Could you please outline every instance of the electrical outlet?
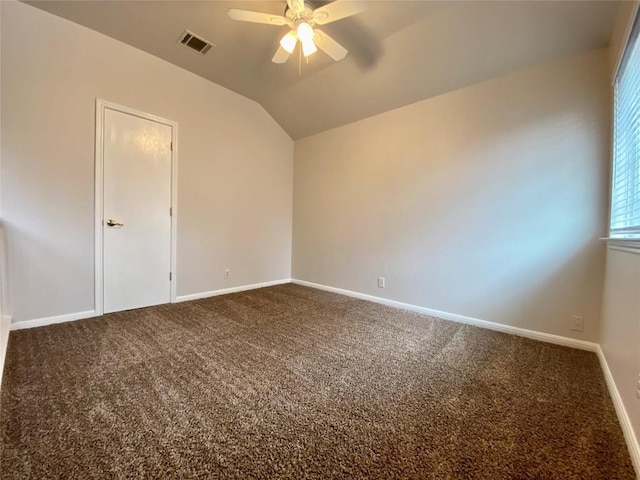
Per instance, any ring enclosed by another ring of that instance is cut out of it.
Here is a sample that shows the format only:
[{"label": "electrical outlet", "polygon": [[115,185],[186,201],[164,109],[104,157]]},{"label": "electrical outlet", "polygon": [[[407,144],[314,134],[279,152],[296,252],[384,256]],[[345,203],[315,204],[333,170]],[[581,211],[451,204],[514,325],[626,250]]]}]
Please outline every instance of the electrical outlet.
[{"label": "electrical outlet", "polygon": [[584,317],[574,315],[572,317],[571,331],[583,332],[584,326]]},{"label": "electrical outlet", "polygon": [[385,288],[385,278],[383,277],[378,277],[378,287],[381,288]]},{"label": "electrical outlet", "polygon": [[225,269],[224,274],[224,279],[229,279],[230,277],[230,269]]}]

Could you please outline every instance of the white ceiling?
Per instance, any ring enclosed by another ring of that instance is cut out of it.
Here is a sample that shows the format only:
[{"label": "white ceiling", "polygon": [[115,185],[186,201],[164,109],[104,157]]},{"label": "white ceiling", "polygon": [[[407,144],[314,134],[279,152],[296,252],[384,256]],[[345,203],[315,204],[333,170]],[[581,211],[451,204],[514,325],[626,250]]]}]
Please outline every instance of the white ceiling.
[{"label": "white ceiling", "polygon": [[[529,66],[607,46],[612,32],[618,2],[606,1],[387,1],[368,1],[366,12],[321,28],[349,49],[349,55],[342,62],[334,62],[321,51],[302,64],[300,77],[298,57],[294,54],[285,65],[273,64],[270,60],[287,28],[233,21],[226,15],[229,7],[282,14],[287,1],[28,1],[32,5],[78,23],[139,48],[259,102],[294,140]],[[179,44],[177,39],[186,28],[215,43],[216,47],[203,56]],[[315,7],[329,2],[307,2]]]}]

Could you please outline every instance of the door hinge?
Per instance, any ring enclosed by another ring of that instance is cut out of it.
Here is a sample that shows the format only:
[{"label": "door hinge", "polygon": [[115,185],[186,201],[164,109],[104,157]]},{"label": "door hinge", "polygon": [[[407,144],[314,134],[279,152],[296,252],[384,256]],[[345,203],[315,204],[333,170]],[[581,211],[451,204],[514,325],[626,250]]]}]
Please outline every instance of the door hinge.
[{"label": "door hinge", "polygon": [[171,282],[172,278],[172,272],[170,272],[169,275],[169,279]]},{"label": "door hinge", "polygon": [[173,151],[173,142],[170,142],[170,150]]},{"label": "door hinge", "polygon": [[170,207],[169,210],[169,215],[172,216],[172,207]]}]

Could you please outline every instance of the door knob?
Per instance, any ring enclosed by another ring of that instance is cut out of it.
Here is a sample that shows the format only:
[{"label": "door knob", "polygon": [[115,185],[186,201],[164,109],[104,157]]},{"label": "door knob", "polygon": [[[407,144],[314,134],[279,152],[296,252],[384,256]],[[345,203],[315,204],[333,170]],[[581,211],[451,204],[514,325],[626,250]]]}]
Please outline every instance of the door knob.
[{"label": "door knob", "polygon": [[120,227],[124,225],[123,223],[117,222],[112,219],[108,219],[107,222],[106,222],[109,227],[116,227],[114,226]]}]

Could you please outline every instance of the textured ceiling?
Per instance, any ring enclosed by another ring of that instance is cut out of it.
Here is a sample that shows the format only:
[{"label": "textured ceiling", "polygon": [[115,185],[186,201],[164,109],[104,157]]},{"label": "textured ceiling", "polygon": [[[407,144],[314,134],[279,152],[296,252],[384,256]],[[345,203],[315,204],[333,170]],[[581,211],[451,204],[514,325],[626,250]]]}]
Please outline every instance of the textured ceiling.
[{"label": "textured ceiling", "polygon": [[[32,5],[78,23],[139,48],[259,102],[294,139],[300,138],[529,66],[607,46],[611,35],[618,3],[610,1],[466,1],[452,2],[416,1],[368,1],[365,13],[321,27],[349,50],[349,56],[336,63],[320,51],[301,63],[295,54],[283,65],[273,64],[270,60],[288,27],[283,27],[232,21],[226,13],[230,7],[282,15],[286,1],[29,1]],[[177,39],[186,28],[215,43],[216,47],[204,56],[177,43]],[[313,8],[328,2],[308,2]]]}]

